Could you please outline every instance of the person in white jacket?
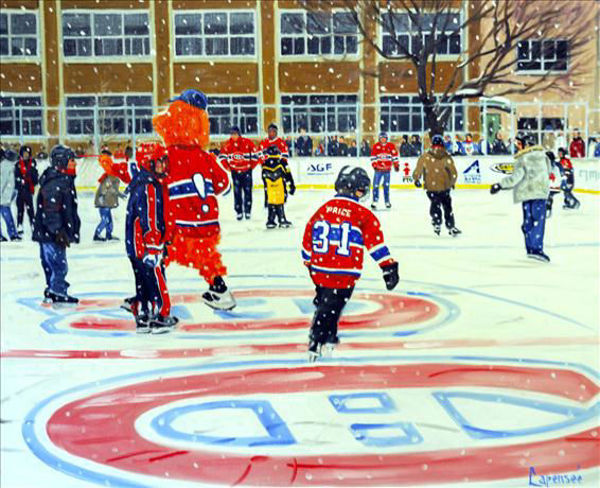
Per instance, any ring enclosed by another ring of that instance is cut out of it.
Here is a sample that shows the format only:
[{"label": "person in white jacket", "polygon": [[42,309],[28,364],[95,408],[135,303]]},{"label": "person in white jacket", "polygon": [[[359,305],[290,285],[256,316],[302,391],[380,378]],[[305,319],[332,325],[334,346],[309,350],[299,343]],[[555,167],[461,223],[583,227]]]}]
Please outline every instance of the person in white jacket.
[{"label": "person in white jacket", "polygon": [[514,202],[523,204],[523,218],[522,231],[524,235],[527,257],[548,263],[551,259],[543,252],[543,244],[546,215],[546,204],[550,189],[550,183],[551,163],[542,146],[530,145],[527,136],[520,135],[516,139],[516,145],[518,152],[514,157],[513,173],[491,187],[491,193],[495,194],[502,189],[513,189]]},{"label": "person in white jacket", "polygon": [[[1,148],[0,157],[0,213],[6,225],[9,239],[13,241],[21,240],[18,234],[15,226],[11,209],[11,205],[14,197],[15,184],[14,173],[14,165],[19,156],[12,150],[5,151]],[[0,224],[0,241],[4,242],[8,240],[2,234]]]}]

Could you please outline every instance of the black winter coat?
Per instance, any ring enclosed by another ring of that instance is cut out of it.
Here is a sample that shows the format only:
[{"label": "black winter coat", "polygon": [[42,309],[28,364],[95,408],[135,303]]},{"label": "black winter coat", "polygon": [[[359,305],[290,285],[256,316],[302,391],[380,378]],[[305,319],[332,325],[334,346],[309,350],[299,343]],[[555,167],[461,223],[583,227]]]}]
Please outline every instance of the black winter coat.
[{"label": "black winter coat", "polygon": [[52,167],[45,170],[40,179],[40,186],[37,198],[37,207],[34,224],[33,240],[39,242],[54,242],[57,234],[62,230],[66,232],[70,243],[78,243],[80,238],[80,220],[77,210],[77,196],[74,181],[74,177],[63,173]]},{"label": "black winter coat", "polygon": [[[33,150],[28,146],[21,146],[19,153],[19,160],[16,162],[14,171],[15,177],[15,189],[20,192],[26,190],[33,194],[35,186],[38,184],[38,173],[36,160],[32,158],[25,160],[23,156],[27,150],[31,156]],[[21,171],[21,165],[22,163],[25,170],[25,175]]]},{"label": "black winter coat", "polygon": [[312,139],[308,136],[301,136],[296,139],[296,145],[295,143],[296,151],[298,156],[311,156],[313,147]]}]

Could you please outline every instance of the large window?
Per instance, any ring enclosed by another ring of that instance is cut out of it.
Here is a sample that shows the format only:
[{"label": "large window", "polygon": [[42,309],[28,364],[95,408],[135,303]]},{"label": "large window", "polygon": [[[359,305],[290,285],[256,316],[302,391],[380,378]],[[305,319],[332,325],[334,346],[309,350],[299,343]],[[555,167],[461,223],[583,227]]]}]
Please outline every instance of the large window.
[{"label": "large window", "polygon": [[[427,129],[425,121],[424,111],[422,104],[417,96],[382,96],[380,99],[380,130],[393,133],[421,133]],[[464,107],[462,103],[455,103],[453,108],[451,104],[446,104],[442,103],[441,106],[450,110],[455,109],[449,116],[446,130],[451,131],[464,131]]]},{"label": "large window", "polygon": [[20,11],[18,12],[4,12],[0,13],[0,56],[21,57],[38,57],[38,26],[37,12],[30,12]]},{"label": "large window", "polygon": [[256,26],[255,15],[253,11],[208,11],[200,12],[175,13],[174,19],[175,25],[175,56],[254,56],[256,51]]},{"label": "large window", "polygon": [[563,72],[568,70],[568,41],[564,40],[550,39],[544,40],[523,40],[518,43],[517,52],[517,71],[522,73],[533,72],[545,72],[550,71]]},{"label": "large window", "polygon": [[281,99],[282,103],[282,115],[283,129],[285,133],[299,133],[301,128],[305,128],[309,133],[346,133],[356,131],[358,118],[358,99],[356,95],[283,95]]},{"label": "large window", "polygon": [[0,135],[5,136],[25,136],[42,135],[43,129],[43,121],[42,100],[41,96],[20,95],[0,96]]},{"label": "large window", "polygon": [[299,12],[282,12],[280,19],[280,48],[282,56],[323,55],[353,55],[358,53],[358,32],[357,27],[350,13],[346,12]]},{"label": "large window", "polygon": [[241,130],[243,135],[258,135],[258,101],[257,97],[249,96],[236,96],[232,97],[208,96],[208,110],[210,125],[210,133],[216,135],[229,135],[231,127],[238,126]]},{"label": "large window", "polygon": [[152,121],[152,95],[84,95],[80,96],[68,96],[66,100],[67,110],[66,109],[67,134],[77,136],[91,135],[97,132],[103,135],[125,135],[132,134],[134,130],[138,134],[149,134],[153,132]]},{"label": "large window", "polygon": [[62,15],[63,33],[63,49],[65,57],[118,56],[150,56],[150,40],[149,17],[147,12],[132,12],[124,13],[67,11]]},{"label": "large window", "polygon": [[[416,23],[405,13],[388,13],[383,16],[382,37],[382,48],[384,53],[389,56],[402,55],[406,51],[410,53],[419,53],[425,44],[429,42],[433,35],[437,54],[460,54],[462,50],[462,40],[460,15],[458,12],[446,14],[440,13],[437,18],[437,22],[434,29],[435,14],[424,13],[419,16]],[[419,35],[419,23],[422,27]]]}]

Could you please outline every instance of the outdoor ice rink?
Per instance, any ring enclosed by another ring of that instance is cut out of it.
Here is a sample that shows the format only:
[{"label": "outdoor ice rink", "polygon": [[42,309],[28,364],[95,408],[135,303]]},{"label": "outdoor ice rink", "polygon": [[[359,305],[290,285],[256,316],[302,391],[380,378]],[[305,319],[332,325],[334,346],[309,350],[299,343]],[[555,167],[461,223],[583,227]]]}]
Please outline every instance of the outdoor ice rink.
[{"label": "outdoor ice rink", "polygon": [[[181,318],[178,330],[168,335],[135,335],[133,321],[117,307],[123,297],[131,295],[133,279],[122,243],[92,243],[92,233],[98,219],[91,192],[81,192],[82,243],[68,249],[70,291],[82,300],[77,308],[56,310],[40,305],[44,285],[37,244],[30,242],[1,244],[1,486],[12,487],[152,486],[175,487],[219,485],[278,486],[396,486],[437,485],[513,487],[543,486],[541,475],[567,475],[578,486],[599,486],[600,391],[599,298],[600,202],[597,195],[577,194],[583,206],[577,211],[562,210],[562,196],[555,200],[555,213],[546,225],[546,250],[553,262],[544,264],[526,259],[520,230],[521,210],[508,191],[492,197],[487,190],[456,190],[453,197],[460,238],[432,234],[424,192],[416,190],[392,191],[393,209],[378,212],[391,253],[400,264],[401,283],[394,292],[387,292],[377,266],[366,256],[364,270],[339,331],[342,343],[332,358],[309,365],[305,352],[312,307],[312,286],[300,256],[301,237],[308,217],[333,191],[299,190],[285,210],[295,227],[267,232],[261,191],[256,189],[252,221],[235,222],[231,194],[221,200],[223,234],[221,248],[239,306],[231,312],[214,312],[198,301],[206,286],[193,271],[173,265],[166,271],[176,314]],[[116,235],[123,239],[124,207],[116,209]]]}]

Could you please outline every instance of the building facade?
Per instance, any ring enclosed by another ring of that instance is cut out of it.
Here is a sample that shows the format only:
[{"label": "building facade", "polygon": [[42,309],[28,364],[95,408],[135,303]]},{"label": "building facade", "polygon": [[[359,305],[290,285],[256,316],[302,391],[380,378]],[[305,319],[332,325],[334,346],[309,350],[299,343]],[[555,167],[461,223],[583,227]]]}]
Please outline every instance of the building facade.
[{"label": "building facade", "polygon": [[[295,0],[1,0],[0,136],[4,139],[89,141],[91,137],[124,139],[152,137],[151,114],[186,88],[198,88],[210,97],[211,132],[216,141],[226,136],[232,124],[241,126],[243,132],[253,138],[261,137],[270,122],[277,123],[285,134],[297,134],[302,127],[312,134],[345,134],[357,139],[373,139],[381,129],[396,135],[424,133],[423,114],[417,99],[416,77],[407,62],[386,60],[362,39],[340,1],[328,2],[328,12],[309,13]],[[451,37],[438,56],[438,76],[442,81],[451,74],[459,55],[481,31],[480,25]],[[463,103],[454,105],[449,131],[481,133],[480,108]],[[598,62],[590,67],[591,83],[572,99],[590,106],[598,105]],[[384,49],[394,49],[387,32],[373,22],[366,26],[381,42]],[[455,17],[460,20],[470,2],[456,0]],[[474,64],[463,69],[463,77],[477,76],[478,66]],[[599,59],[598,43],[591,49],[595,60]],[[406,43],[418,42],[406,32]]]}]

